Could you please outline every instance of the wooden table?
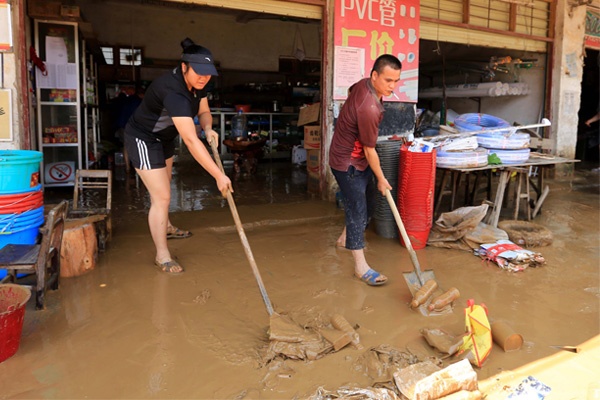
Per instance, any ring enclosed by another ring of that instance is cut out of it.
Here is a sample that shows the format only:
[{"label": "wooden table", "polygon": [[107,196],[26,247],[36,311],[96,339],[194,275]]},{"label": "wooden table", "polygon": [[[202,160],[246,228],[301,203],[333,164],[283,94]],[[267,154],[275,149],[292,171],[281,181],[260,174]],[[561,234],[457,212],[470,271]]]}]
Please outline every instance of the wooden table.
[{"label": "wooden table", "polygon": [[[467,174],[482,171],[487,171],[496,170],[500,173],[494,198],[492,212],[488,220],[488,224],[496,227],[498,223],[502,206],[505,191],[511,174],[516,168],[535,167],[546,167],[560,164],[578,162],[579,160],[571,159],[532,152],[528,160],[524,162],[520,163],[496,165],[488,165],[480,167],[437,167],[445,173],[438,191],[438,197],[436,207],[437,210],[442,197],[449,172],[452,179],[452,183],[451,196],[452,194],[451,206],[454,210],[454,202],[457,190],[460,182],[461,174]],[[531,183],[537,194],[537,203],[541,204],[549,192],[549,188],[544,188],[544,175],[542,170],[537,175],[537,183],[532,181]],[[465,202],[469,202],[469,182],[467,177],[465,189]],[[488,198],[491,197],[491,178],[488,182]]]}]

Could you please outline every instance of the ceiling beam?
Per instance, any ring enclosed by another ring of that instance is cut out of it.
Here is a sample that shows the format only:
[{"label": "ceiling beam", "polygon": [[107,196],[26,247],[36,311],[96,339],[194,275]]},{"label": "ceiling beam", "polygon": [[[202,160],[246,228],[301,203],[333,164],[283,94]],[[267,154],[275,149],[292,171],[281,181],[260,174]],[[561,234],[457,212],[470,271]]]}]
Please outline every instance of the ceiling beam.
[{"label": "ceiling beam", "polygon": [[171,2],[177,3],[192,4],[220,8],[240,10],[281,15],[295,17],[320,20],[323,14],[323,0],[295,0],[293,3],[289,1],[267,0],[168,0]]}]

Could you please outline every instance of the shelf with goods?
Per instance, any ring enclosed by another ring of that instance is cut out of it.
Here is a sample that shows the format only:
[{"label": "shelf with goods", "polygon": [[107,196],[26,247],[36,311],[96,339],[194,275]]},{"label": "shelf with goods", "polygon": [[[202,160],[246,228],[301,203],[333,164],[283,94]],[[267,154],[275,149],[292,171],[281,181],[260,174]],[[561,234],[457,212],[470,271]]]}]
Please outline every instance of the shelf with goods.
[{"label": "shelf with goods", "polygon": [[82,81],[81,86],[84,93],[82,97],[83,107],[82,131],[85,136],[85,147],[83,151],[85,155],[85,164],[88,169],[95,167],[100,158],[99,145],[101,141],[99,100],[98,91],[98,64],[95,59],[93,54],[87,49],[85,40],[82,40],[82,54],[81,63]]},{"label": "shelf with goods", "polygon": [[80,69],[79,58],[79,39],[77,22],[35,20],[35,46],[37,54],[44,63],[44,71],[36,67],[36,122],[39,150],[43,153],[42,170],[42,183],[46,186],[73,186],[75,171],[83,165],[82,156]]},{"label": "shelf with goods", "polygon": [[[303,137],[303,132],[297,128],[298,113],[269,113],[249,112],[244,114],[247,119],[247,130],[249,134],[255,133],[260,136],[268,139],[265,147],[264,158],[275,159],[290,158],[293,145],[300,144]],[[231,138],[231,122],[234,116],[239,113],[231,111],[229,112],[213,112],[213,128],[220,133],[221,143],[226,139]],[[225,159],[229,159],[230,154],[225,146],[221,146],[220,153]]]}]

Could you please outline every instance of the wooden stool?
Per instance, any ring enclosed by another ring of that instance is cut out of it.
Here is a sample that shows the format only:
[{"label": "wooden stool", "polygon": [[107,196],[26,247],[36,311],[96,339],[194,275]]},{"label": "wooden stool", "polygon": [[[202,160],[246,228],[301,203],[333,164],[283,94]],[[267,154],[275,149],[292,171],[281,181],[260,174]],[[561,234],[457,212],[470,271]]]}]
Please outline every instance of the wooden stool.
[{"label": "wooden stool", "polygon": [[[525,207],[528,221],[532,220],[531,219],[530,196],[529,173],[531,168],[508,168],[512,172],[516,172],[517,184],[514,197],[515,201],[513,220],[518,220],[519,209],[522,198],[525,200]],[[525,183],[524,188],[523,187],[523,182]]]},{"label": "wooden stool", "polygon": [[60,277],[65,278],[79,276],[95,268],[98,252],[98,243],[94,224],[85,219],[77,220],[69,220],[66,222],[62,239],[62,245],[60,253],[61,264]]}]

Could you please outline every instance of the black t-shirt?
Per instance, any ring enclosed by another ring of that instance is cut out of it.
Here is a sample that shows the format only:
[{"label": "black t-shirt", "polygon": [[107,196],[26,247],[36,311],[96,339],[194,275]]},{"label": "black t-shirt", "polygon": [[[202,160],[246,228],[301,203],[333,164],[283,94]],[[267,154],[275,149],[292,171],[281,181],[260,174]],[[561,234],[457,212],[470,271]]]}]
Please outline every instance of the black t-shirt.
[{"label": "black t-shirt", "polygon": [[188,91],[182,74],[181,67],[177,67],[170,72],[161,76],[153,81],[146,91],[142,102],[130,119],[126,127],[126,133],[143,140],[150,140],[169,141],[175,139],[178,134],[173,122],[172,117],[195,117],[198,113],[201,99],[206,97],[206,89]]}]

